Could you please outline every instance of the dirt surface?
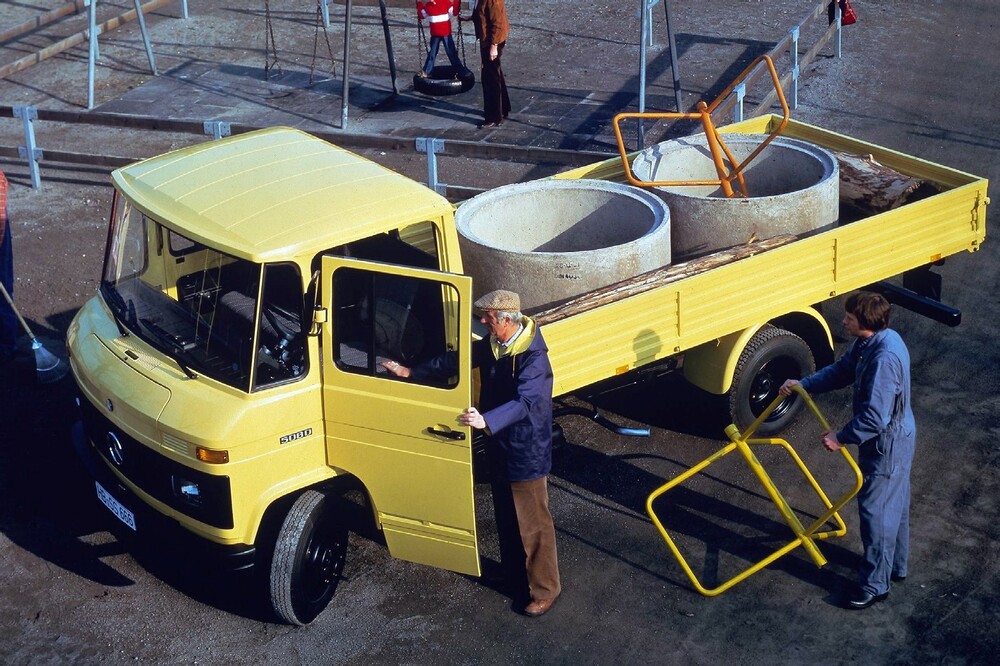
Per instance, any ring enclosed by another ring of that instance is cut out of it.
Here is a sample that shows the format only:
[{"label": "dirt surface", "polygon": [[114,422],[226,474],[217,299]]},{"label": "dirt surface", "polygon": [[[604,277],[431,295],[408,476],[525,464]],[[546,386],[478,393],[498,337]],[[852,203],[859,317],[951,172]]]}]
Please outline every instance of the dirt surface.
[{"label": "dirt surface", "polygon": [[[582,393],[571,404],[595,403],[613,421],[652,428],[650,438],[618,437],[577,416],[561,418],[569,443],[557,453],[551,492],[565,591],[554,611],[537,621],[514,614],[508,599],[484,581],[394,560],[371,529],[358,519],[351,540],[345,579],[328,611],[302,630],[274,623],[249,580],[208,574],[184,552],[165,543],[151,549],[116,536],[69,444],[73,381],[39,386],[26,338],[19,359],[0,368],[0,658],[3,663],[590,663],[993,663],[1000,648],[998,606],[1000,418],[1000,348],[993,332],[1000,317],[1000,248],[989,238],[980,252],[953,257],[942,268],[945,301],[963,311],[963,324],[953,330],[899,309],[893,322],[910,347],[919,445],[913,473],[912,571],[886,602],[859,613],[837,608],[840,591],[852,581],[859,543],[853,502],[844,513],[849,534],[819,544],[830,563],[820,570],[799,550],[716,598],[698,596],[644,512],[649,492],[717,449],[724,438],[713,416],[716,405],[683,386],[676,374]],[[338,66],[331,80],[308,86],[315,25],[311,2],[270,2],[283,78],[264,81],[264,4],[192,0],[187,21],[175,2],[147,17],[160,76],[151,78],[134,22],[102,38],[95,94],[98,112],[193,120],[224,119],[253,125],[290,124],[308,129],[406,137],[435,136],[494,144],[610,151],[610,117],[637,107],[637,3],[508,0],[515,31],[504,60],[516,111],[499,132],[478,133],[479,87],[454,98],[431,100],[413,93],[408,80],[418,59],[410,3],[390,3],[389,18],[400,69],[400,96],[392,95],[378,10],[356,2],[350,124],[341,128],[342,6],[335,6],[331,39]],[[997,13],[993,2],[856,1],[860,22],[844,30],[844,58],[836,59],[828,47],[804,75],[793,117],[991,179],[1000,179]],[[59,351],[72,315],[97,290],[111,196],[105,168],[42,163],[43,188],[34,190],[25,164],[0,151],[0,166],[11,181],[17,303],[48,348]],[[721,89],[748,60],[773,46],[814,4],[794,1],[671,0],[687,108]],[[685,489],[685,513],[716,524],[720,552],[685,534],[680,543],[704,575],[729,576],[783,534],[778,516],[744,466],[726,463]],[[86,107],[87,49],[79,47],[0,81],[0,104],[81,111]],[[198,134],[142,131],[80,124],[40,123],[35,130],[43,149],[139,157],[206,139]],[[486,187],[546,173],[550,166],[455,159],[441,163],[447,182]],[[672,110],[673,98],[660,5],[656,5],[648,107]],[[813,470],[837,487],[844,480],[836,459],[818,450],[816,426],[805,418],[787,435]],[[0,45],[0,66],[83,28],[61,24]],[[365,151],[366,155],[416,178],[427,177],[423,157],[402,151]],[[483,557],[497,557],[488,487],[478,485],[477,502]],[[28,20],[61,3],[55,0],[3,4],[0,29]],[[780,456],[766,459],[797,507],[811,506],[801,484]],[[832,423],[849,415],[850,395],[840,391],[819,402]],[[0,118],[0,149],[23,144],[21,123]],[[840,317],[836,300],[823,310],[836,331]],[[132,6],[120,1],[101,4],[114,15]]]}]

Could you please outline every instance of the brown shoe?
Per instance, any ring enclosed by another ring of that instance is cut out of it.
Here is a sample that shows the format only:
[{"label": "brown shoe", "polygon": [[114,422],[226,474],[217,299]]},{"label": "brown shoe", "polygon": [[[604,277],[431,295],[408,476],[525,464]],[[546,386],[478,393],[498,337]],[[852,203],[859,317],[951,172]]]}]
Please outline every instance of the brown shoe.
[{"label": "brown shoe", "polygon": [[549,611],[555,603],[558,598],[558,596],[548,599],[533,600],[525,606],[523,613],[530,617],[537,617],[542,615]]}]

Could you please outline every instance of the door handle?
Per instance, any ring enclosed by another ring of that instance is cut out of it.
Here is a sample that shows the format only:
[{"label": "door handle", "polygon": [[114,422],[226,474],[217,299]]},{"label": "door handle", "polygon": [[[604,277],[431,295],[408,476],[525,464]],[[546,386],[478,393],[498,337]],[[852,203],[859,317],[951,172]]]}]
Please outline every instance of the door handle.
[{"label": "door handle", "polygon": [[435,435],[455,440],[466,440],[466,435],[464,432],[451,430],[446,431],[437,429],[433,427],[427,427],[426,430],[429,434]]}]

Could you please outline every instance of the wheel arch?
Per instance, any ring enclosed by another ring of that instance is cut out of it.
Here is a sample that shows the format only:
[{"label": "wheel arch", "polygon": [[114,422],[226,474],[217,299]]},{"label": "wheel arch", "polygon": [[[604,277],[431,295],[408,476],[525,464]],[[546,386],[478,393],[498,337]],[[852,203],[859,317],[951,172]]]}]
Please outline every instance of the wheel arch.
[{"label": "wheel arch", "polygon": [[326,608],[336,591],[348,553],[348,536],[352,524],[351,513],[344,513],[344,497],[353,491],[363,494],[366,503],[370,503],[370,494],[357,477],[346,474],[328,480],[299,488],[276,499],[266,509],[257,533],[256,577],[264,583],[264,591],[268,592],[272,611],[278,619],[292,625],[303,626],[310,623]]},{"label": "wheel arch", "polygon": [[834,361],[834,345],[832,333],[828,324],[817,308],[808,308],[804,310],[794,311],[774,319],[770,323],[779,328],[785,329],[797,335],[806,342],[813,354],[817,368],[822,368]]},{"label": "wheel arch", "polygon": [[739,358],[752,337],[765,326],[770,325],[787,330],[803,339],[812,352],[818,368],[833,362],[833,339],[829,326],[816,308],[809,308],[793,311],[764,323],[758,324],[716,339],[687,351],[684,356],[683,371],[685,379],[690,383],[712,394],[723,395],[730,390]]},{"label": "wheel arch", "polygon": [[370,493],[359,478],[351,474],[341,474],[334,477],[309,485],[297,488],[290,492],[272,499],[262,514],[254,540],[258,553],[269,552],[288,512],[299,496],[308,491],[312,490],[326,494],[342,495],[354,489],[362,493],[370,509],[374,512],[374,501]]}]

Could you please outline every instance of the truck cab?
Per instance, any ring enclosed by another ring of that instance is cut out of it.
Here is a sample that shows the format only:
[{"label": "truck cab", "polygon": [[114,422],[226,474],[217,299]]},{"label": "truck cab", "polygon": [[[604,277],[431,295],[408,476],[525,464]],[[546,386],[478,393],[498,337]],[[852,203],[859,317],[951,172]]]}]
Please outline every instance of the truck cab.
[{"label": "truck cab", "polygon": [[[77,314],[68,336],[72,369],[81,393],[82,420],[78,448],[94,474],[98,497],[130,531],[140,534],[178,527],[233,560],[233,566],[270,565],[272,599],[279,614],[292,623],[307,623],[327,604],[343,562],[343,533],[325,528],[327,491],[347,478],[361,485],[394,557],[478,575],[470,432],[455,419],[470,403],[471,279],[462,275],[450,202],[417,183],[306,134],[290,129],[275,129],[182,150],[115,171],[115,194],[100,292]],[[445,382],[429,384],[399,380],[380,365],[388,358],[413,365],[449,351],[460,355],[459,373]]]}]

